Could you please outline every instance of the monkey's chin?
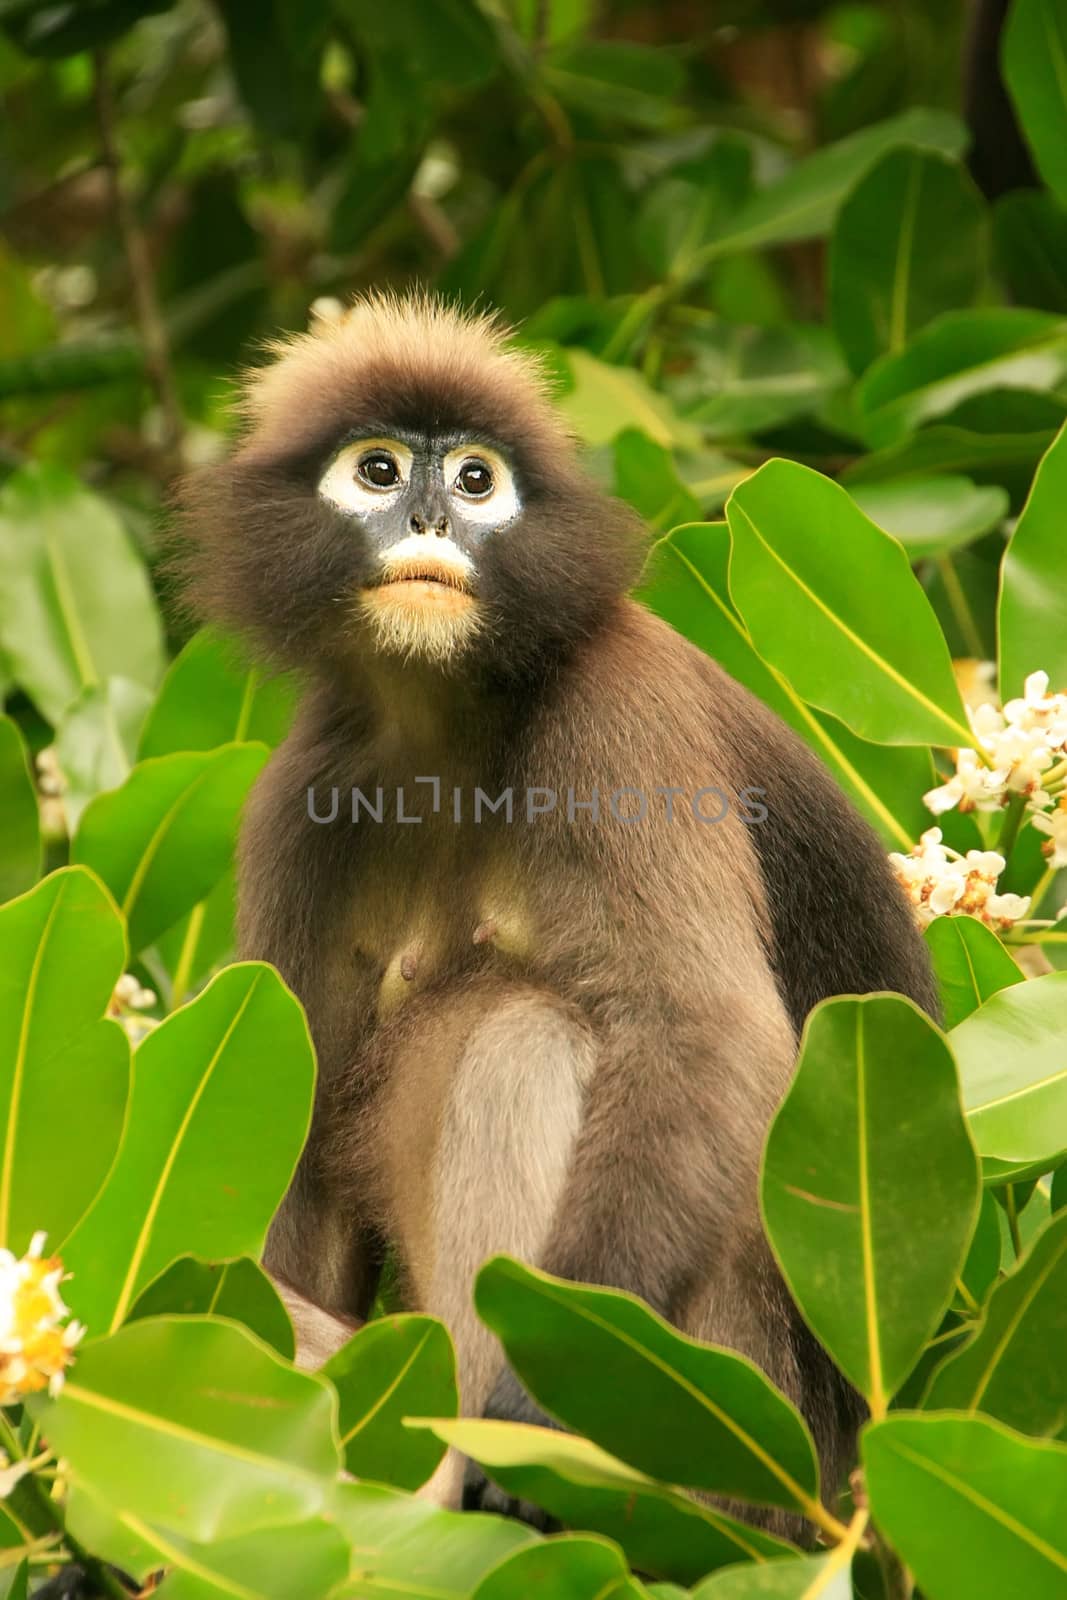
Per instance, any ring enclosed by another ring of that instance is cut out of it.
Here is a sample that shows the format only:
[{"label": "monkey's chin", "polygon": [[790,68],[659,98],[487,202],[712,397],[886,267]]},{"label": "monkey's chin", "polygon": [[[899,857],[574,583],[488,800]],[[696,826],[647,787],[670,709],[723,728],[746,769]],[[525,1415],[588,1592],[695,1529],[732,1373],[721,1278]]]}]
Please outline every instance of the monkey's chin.
[{"label": "monkey's chin", "polygon": [[361,613],[372,629],[376,646],[380,651],[446,663],[464,648],[479,630],[478,607],[472,595],[454,584],[419,578],[398,580],[363,590],[360,599]]}]

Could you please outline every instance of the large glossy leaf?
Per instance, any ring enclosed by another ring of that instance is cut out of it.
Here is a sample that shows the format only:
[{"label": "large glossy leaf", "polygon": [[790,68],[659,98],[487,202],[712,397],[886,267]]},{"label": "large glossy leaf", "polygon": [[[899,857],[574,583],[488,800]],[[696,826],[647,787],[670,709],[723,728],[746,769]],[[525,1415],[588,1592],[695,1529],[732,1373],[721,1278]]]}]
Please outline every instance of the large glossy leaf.
[{"label": "large glossy leaf", "polygon": [[632,1576],[618,1549],[606,1541],[593,1537],[573,1535],[560,1537],[519,1551],[507,1558],[483,1579],[471,1596],[471,1600],[525,1600],[532,1594],[550,1594],[554,1600],[639,1600],[648,1593],[642,1584]]},{"label": "large glossy leaf", "polygon": [[273,748],[286,734],[292,715],[296,690],[288,676],[271,676],[244,658],[237,643],[213,628],[205,628],[193,636],[170,666],[142,734],[138,753],[141,760],[182,751],[209,750],[230,742],[259,741]]},{"label": "large glossy leaf", "polygon": [[877,482],[850,484],[850,494],[863,513],[903,544],[911,562],[942,556],[975,540],[999,524],[1009,511],[1009,495],[998,485],[979,486],[966,477],[945,475],[934,477],[901,476]]},{"label": "large glossy leaf", "polygon": [[75,833],[86,805],[96,794],[116,788],[126,780],[134,761],[138,736],[152,697],[149,690],[132,680],[112,677],[104,684],[87,689],[68,709],[57,731],[56,754],[66,782],[63,798],[69,832]]},{"label": "large glossy leaf", "polygon": [[723,522],[682,526],[654,546],[638,597],[691,641],[702,648],[793,728],[825,763],[840,786],[892,848],[907,850],[930,820],[920,796],[935,783],[929,749],[880,746],[859,739],[842,724],[807,705],[783,676],[760,659],[730,598],[728,585],[729,533]]},{"label": "large glossy leaf", "polygon": [[1049,1170],[1067,1151],[1067,1069],[1062,1042],[1067,1031],[1067,972],[1056,972],[998,992],[951,1032],[951,1042],[960,1070],[964,1103],[977,1147],[982,1155],[998,1162],[997,1177]]},{"label": "large glossy leaf", "polygon": [[30,770],[28,753],[17,725],[10,718],[0,715],[0,902],[8,900],[31,888],[39,876],[41,864],[41,842],[36,787]]},{"label": "large glossy leaf", "polygon": [[431,1316],[396,1315],[374,1320],[354,1335],[321,1369],[337,1390],[340,1403],[340,1437],[347,1467],[355,1476],[413,1490],[431,1477],[443,1453],[439,1441],[425,1431],[404,1428],[404,1417],[455,1415],[458,1408],[455,1355],[446,1327]]},{"label": "large glossy leaf", "polygon": [[1030,494],[1003,556],[998,614],[999,671],[1002,697],[1006,700],[1022,694],[1025,677],[1038,669],[1049,673],[1053,690],[1067,689],[1067,561],[1064,557],[1063,507],[1067,500],[1067,425],[1041,460]]},{"label": "large glossy leaf", "polygon": [[0,1124],[3,1142],[0,1163],[0,1243],[20,1254],[36,1230],[47,1230],[50,1248],[58,1248],[101,1186],[118,1146],[129,1087],[129,1046],[122,1028],[103,1016],[124,966],[125,942],[121,922],[106,891],[88,871],[75,868],[54,872],[31,892],[0,909]]},{"label": "large glossy leaf", "polygon": [[[750,1362],[736,1354],[686,1338],[632,1295],[564,1282],[499,1255],[484,1265],[476,1280],[475,1303],[481,1317],[499,1337],[518,1376],[547,1412],[644,1473],[671,1483],[730,1494],[761,1504],[784,1506],[818,1516],[818,1471],[808,1431],[793,1407]],[[624,1393],[628,1403],[620,1408],[617,1397]]]},{"label": "large glossy leaf", "polygon": [[917,476],[932,473],[965,473],[980,481],[1017,488],[1020,495],[1027,491],[1034,467],[1054,437],[1054,424],[1013,433],[1007,425],[993,433],[947,423],[936,423],[895,444],[860,457],[842,472],[842,479],[850,489],[861,483],[879,483],[897,476]]},{"label": "large glossy leaf", "polygon": [[167,1576],[159,1591],[166,1600],[293,1600],[293,1596],[325,1596],[348,1572],[348,1546],[341,1532],[322,1517],[308,1517],[296,1522],[282,1522],[204,1544],[182,1537],[171,1529],[152,1524],[121,1506],[108,1506],[75,1476],[68,1497],[64,1524],[83,1546],[145,1584],[151,1574],[165,1569]]},{"label": "large glossy leaf", "polygon": [[[846,1375],[867,1398],[874,1416],[883,1415],[890,1397],[904,1381],[949,1304],[975,1222],[980,1192],[978,1166],[963,1118],[954,1063],[941,1033],[917,1007],[901,996],[875,995],[824,1001],[807,1020],[795,1079],[769,1131],[764,1152],[761,1199],[768,1235],[801,1312]],[[939,1219],[935,1233],[925,1226],[931,1215]]]},{"label": "large glossy leaf", "polygon": [[708,256],[819,236],[829,231],[840,204],[856,182],[886,151],[902,145],[913,145],[959,155],[965,144],[965,132],[957,119],[941,111],[913,108],[838,141],[799,162],[785,177],[762,191],[738,211],[706,251]]},{"label": "large glossy leaf", "polygon": [[1067,1434],[1067,1368],[1062,1357],[1067,1344],[1067,1213],[1060,1212],[1040,1231],[1013,1271],[994,1288],[974,1337],[937,1370],[924,1403],[927,1408],[983,1412],[1027,1434],[1066,1438]]},{"label": "large glossy leaf", "polygon": [[229,744],[210,752],[171,755],[138,764],[120,789],[97,797],[86,809],[72,847],[73,858],[95,869],[115,896],[127,920],[132,951],[141,950],[207,894],[222,876],[232,858],[239,816],[249,789],[268,756],[263,744]]},{"label": "large glossy leaf", "polygon": [[227,870],[207,896],[155,941],[155,949],[170,979],[170,999],[172,1007],[178,1006],[220,965],[233,958],[235,942],[236,892],[235,867]]},{"label": "large glossy leaf", "polygon": [[479,1580],[513,1552],[538,1541],[530,1526],[496,1517],[442,1510],[408,1495],[379,1486],[347,1483],[338,1486],[331,1500],[331,1513],[352,1547],[352,1566],[349,1580],[332,1600],[375,1600],[378,1595],[393,1600],[400,1594],[407,1600],[468,1600]]},{"label": "large glossy leaf", "polygon": [[1044,181],[1063,202],[1067,203],[1067,15],[1058,0],[1015,0],[1004,32],[1002,54],[1004,76],[1017,115]]},{"label": "large glossy leaf", "polygon": [[1008,1595],[1033,1600],[1061,1600],[1067,1586],[1067,1525],[1062,1512],[1067,1499],[1067,1448],[1026,1440],[999,1425],[968,1417],[901,1415],[864,1430],[863,1451],[872,1516],[912,1572],[923,1592],[940,1600],[1005,1600]]},{"label": "large glossy leaf", "polygon": [[972,302],[985,270],[988,230],[980,195],[962,167],[930,151],[903,147],[888,153],[865,175],[842,206],[835,225],[829,257],[830,311],[834,330],[853,371],[860,373],[883,352],[900,350],[918,329],[938,314]]},{"label": "large glossy leaf", "polygon": [[759,1563],[789,1554],[791,1546],[636,1472],[586,1439],[552,1430],[483,1419],[432,1423],[437,1436],[481,1464],[508,1493],[543,1507],[565,1525],[605,1535],[620,1544],[633,1568],[688,1585],[719,1566],[742,1560]]},{"label": "large glossy leaf", "polygon": [[[94,1332],[117,1328],[144,1287],[180,1255],[193,1252],[210,1259],[260,1253],[269,1221],[287,1186],[307,1129],[314,1082],[314,1060],[303,1012],[272,967],[249,962],[225,969],[197,999],[173,1014],[146,1038],[136,1053],[130,1107],[120,1152],[103,1193],[69,1242],[65,1261],[76,1275],[70,1285],[70,1303]],[[264,1090],[264,1063],[270,1061],[269,1094]]]},{"label": "large glossy leaf", "polygon": [[729,574],[730,594],[761,657],[780,671],[803,699],[836,716],[860,736],[889,744],[928,743],[955,745],[970,742],[971,735],[941,630],[901,546],[865,517],[842,487],[799,463],[773,459],[733,491],[726,507],[732,542]]},{"label": "large glossy leaf", "polygon": [[314,1375],[298,1372],[237,1325],[208,1318],[161,1317],[141,1321],[85,1345],[57,1401],[34,1403],[51,1444],[69,1463],[76,1477],[110,1506],[198,1541],[235,1535],[313,1514],[322,1507],[340,1466],[334,1435],[336,1403],[330,1386]]},{"label": "large glossy leaf", "polygon": [[1018,308],[947,312],[917,334],[904,350],[881,357],[867,372],[857,392],[867,441],[876,448],[900,441],[923,424],[949,413],[967,399],[993,389],[1058,389],[1067,379],[1067,322],[1050,314]]},{"label": "large glossy leaf", "polygon": [[71,474],[55,465],[25,467],[11,475],[0,493],[0,566],[5,574],[0,590],[0,641],[11,660],[13,675],[54,725],[82,690],[117,674],[153,686],[162,667],[161,628],[146,571],[113,510],[101,497],[83,488]]},{"label": "large glossy leaf", "polygon": [[183,1256],[172,1264],[140,1293],[129,1314],[129,1321],[167,1314],[221,1316],[240,1322],[288,1360],[295,1354],[295,1337],[286,1308],[266,1271],[247,1255],[223,1262],[208,1262],[193,1256]]},{"label": "large glossy leaf", "polygon": [[1022,972],[998,937],[973,916],[942,916],[934,920],[923,933],[932,956],[944,1012],[944,1026],[951,1029],[999,991],[1024,981]]},{"label": "large glossy leaf", "polygon": [[692,1600],[854,1600],[847,1561],[843,1566],[831,1556],[812,1556],[759,1568],[735,1566],[713,1576],[692,1591]]}]

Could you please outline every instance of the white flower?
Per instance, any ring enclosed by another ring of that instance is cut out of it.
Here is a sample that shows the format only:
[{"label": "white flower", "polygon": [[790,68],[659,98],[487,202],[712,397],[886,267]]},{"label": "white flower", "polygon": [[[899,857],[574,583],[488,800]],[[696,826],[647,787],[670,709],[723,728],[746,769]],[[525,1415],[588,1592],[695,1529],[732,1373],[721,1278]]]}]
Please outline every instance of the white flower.
[{"label": "white flower", "polygon": [[892,853],[889,859],[904,890],[914,909],[920,926],[925,926],[938,915],[971,914],[998,931],[1007,928],[1024,915],[1029,907],[1029,899],[1010,894],[995,894],[996,883],[1006,864],[1003,856],[994,851],[970,850],[965,857],[943,844],[941,829],[926,830],[910,854]]},{"label": "white flower", "polygon": [[997,809],[1002,805],[1001,795],[1006,775],[1003,771],[993,771],[981,763],[975,750],[965,748],[957,752],[957,772],[947,783],[926,793],[923,798],[926,805],[936,816],[957,806],[964,812],[974,809],[985,810]]},{"label": "white flower", "polygon": [[1049,842],[1043,845],[1042,849],[1048,860],[1049,866],[1057,870],[1067,866],[1067,812],[1062,797],[1055,810],[1050,813],[1034,815],[1032,819],[1034,828],[1048,836]]},{"label": "white flower", "polygon": [[986,704],[996,704],[998,700],[996,685],[996,662],[972,658],[957,658],[952,664],[961,695],[967,708],[972,711]]},{"label": "white flower", "polygon": [[923,796],[928,809],[938,815],[956,807],[965,812],[975,810],[987,812],[1001,809],[1017,796],[1025,796],[1028,811],[1041,811],[1052,805],[1064,781],[1067,750],[1067,693],[1048,694],[1048,673],[1034,672],[1025,679],[1024,696],[1011,700],[1001,709],[987,697],[977,700],[978,691],[959,670],[966,667],[985,669],[985,663],[955,663],[959,683],[966,696],[974,745],[955,751],[956,770],[946,781]]},{"label": "white flower", "polygon": [[77,1321],[65,1322],[70,1314],[58,1291],[64,1273],[59,1257],[43,1257],[45,1234],[36,1233],[24,1257],[16,1258],[8,1249],[0,1249],[0,1406],[18,1404],[25,1396],[46,1388],[53,1396],[58,1393],[74,1348],[85,1331]]}]

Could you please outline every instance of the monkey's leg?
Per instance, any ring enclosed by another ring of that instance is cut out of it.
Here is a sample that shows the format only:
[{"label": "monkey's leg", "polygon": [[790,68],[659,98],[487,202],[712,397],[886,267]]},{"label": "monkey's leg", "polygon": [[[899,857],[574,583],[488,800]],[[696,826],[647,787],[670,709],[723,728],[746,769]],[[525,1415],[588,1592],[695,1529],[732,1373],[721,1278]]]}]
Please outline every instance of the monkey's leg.
[{"label": "monkey's leg", "polygon": [[[466,1415],[480,1415],[503,1362],[499,1344],[477,1317],[471,1301],[472,1279],[487,1257],[499,1251],[536,1261],[549,1233],[582,1119],[585,1094],[595,1064],[595,1045],[579,1016],[553,997],[532,988],[493,983],[458,997],[451,1006],[437,998],[423,1026],[406,1027],[403,1050],[395,1061],[392,1096],[385,1120],[389,1187],[397,1234],[417,1305],[446,1322],[456,1345],[461,1406]],[[442,1504],[460,1503],[464,1462],[450,1451],[424,1494]]]}]

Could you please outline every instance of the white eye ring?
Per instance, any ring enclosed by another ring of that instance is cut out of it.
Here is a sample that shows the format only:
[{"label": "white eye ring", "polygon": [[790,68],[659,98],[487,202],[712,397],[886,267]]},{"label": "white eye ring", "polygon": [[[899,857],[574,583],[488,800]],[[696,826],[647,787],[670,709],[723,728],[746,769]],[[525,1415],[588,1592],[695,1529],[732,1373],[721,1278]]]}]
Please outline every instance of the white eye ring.
[{"label": "white eye ring", "polygon": [[[459,516],[468,522],[482,523],[498,527],[512,520],[521,511],[521,501],[510,467],[498,451],[478,443],[469,443],[450,451],[443,459],[442,468],[447,491],[460,505]],[[459,484],[460,473],[472,460],[485,464],[491,475],[491,485],[484,494],[473,496],[463,491]]]},{"label": "white eye ring", "polygon": [[[318,485],[318,495],[345,513],[369,515],[381,510],[392,496],[405,488],[410,478],[413,457],[410,448],[399,441],[387,438],[369,438],[356,441],[342,448],[328,466]],[[373,486],[359,476],[360,465],[377,452],[390,456],[395,462],[399,476],[395,485]]]}]

